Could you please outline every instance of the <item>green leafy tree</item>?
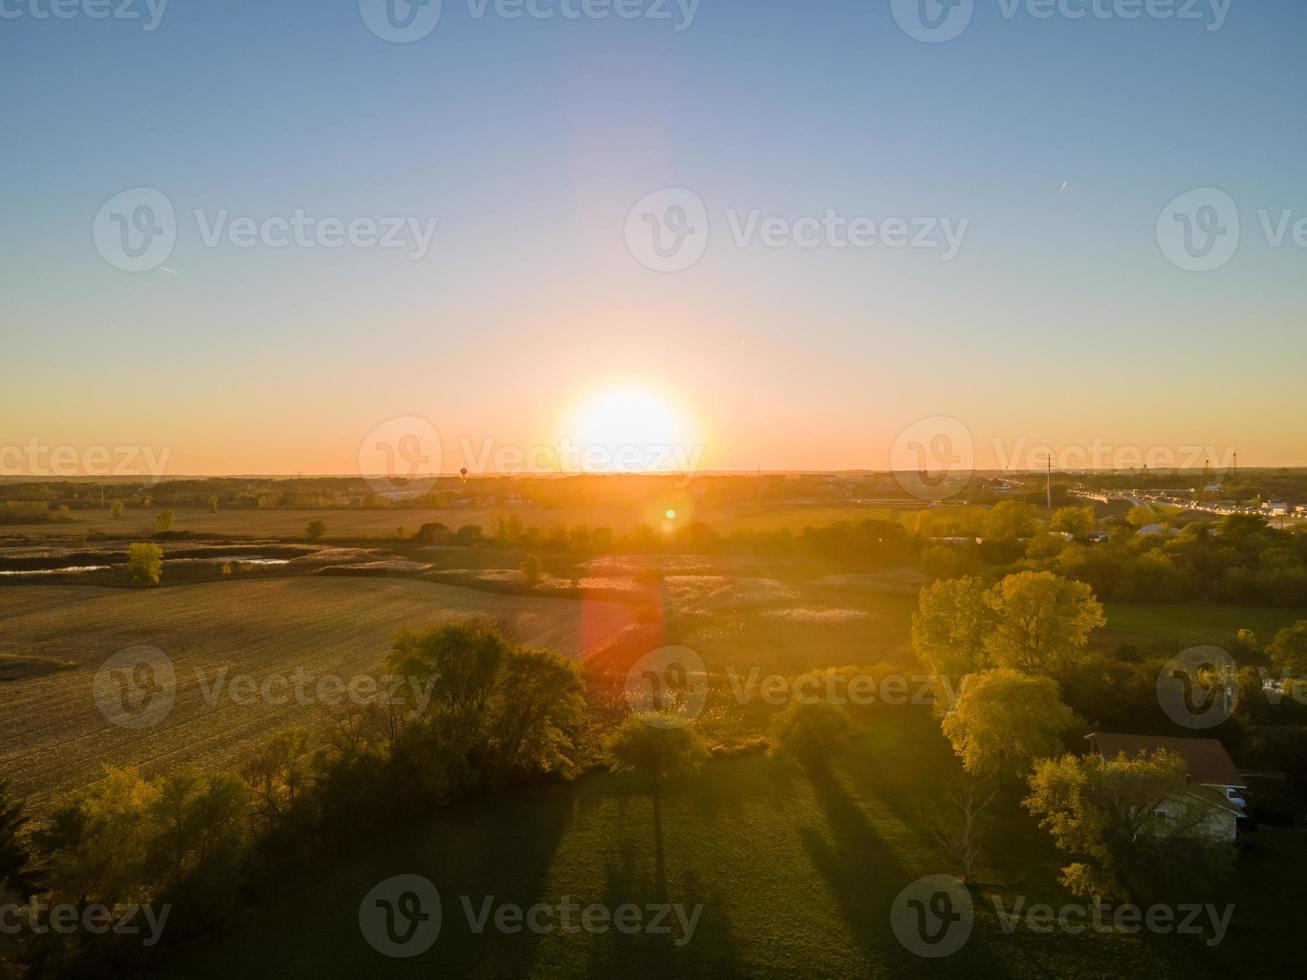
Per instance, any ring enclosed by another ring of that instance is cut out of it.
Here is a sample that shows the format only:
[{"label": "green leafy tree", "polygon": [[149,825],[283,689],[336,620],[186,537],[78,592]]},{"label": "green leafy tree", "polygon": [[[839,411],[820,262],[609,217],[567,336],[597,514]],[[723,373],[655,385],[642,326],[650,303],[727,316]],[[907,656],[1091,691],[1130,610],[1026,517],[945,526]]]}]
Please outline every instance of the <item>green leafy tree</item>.
[{"label": "green leafy tree", "polygon": [[218,772],[203,776],[187,770],[171,772],[161,779],[145,816],[152,824],[152,855],[163,864],[158,873],[167,887],[178,887],[192,874],[216,859],[234,859],[242,851],[245,841],[250,800],[249,787],[235,774]]},{"label": "green leafy tree", "polygon": [[480,713],[484,711],[493,693],[495,681],[501,664],[510,651],[511,643],[492,625],[480,620],[467,620],[419,632],[403,630],[396,635],[387,662],[390,674],[414,679],[423,688],[430,684],[433,704],[463,712]]},{"label": "green leafy tree", "polygon": [[314,541],[321,541],[325,536],[327,528],[324,521],[315,519],[307,524],[306,529],[306,535],[309,540]]},{"label": "green leafy tree", "polygon": [[675,727],[662,723],[662,719],[637,714],[628,716],[605,740],[604,746],[612,772],[641,774],[648,777],[656,792],[670,780],[694,774],[709,756],[706,744],[701,736],[690,726]]},{"label": "green leafy tree", "polygon": [[139,586],[154,586],[160,583],[163,566],[163,550],[161,546],[146,542],[137,542],[129,546],[127,567],[132,584]]},{"label": "green leafy tree", "polygon": [[1004,578],[989,594],[988,600],[995,616],[992,630],[986,637],[985,648],[993,664],[1033,673],[1057,672],[1069,665],[1073,656],[1085,648],[1092,630],[1105,624],[1102,607],[1087,584],[1063,578],[1050,572],[1021,572]]},{"label": "green leafy tree", "polygon": [[455,790],[469,780],[503,781],[519,775],[573,771],[581,757],[581,737],[588,716],[583,683],[573,663],[553,652],[518,647],[489,623],[471,619],[422,632],[403,631],[396,636],[387,664],[392,674],[410,679],[409,692],[416,688],[430,693],[429,703],[412,705],[416,716],[401,737],[401,753],[408,756],[436,795]]},{"label": "green leafy tree", "polygon": [[58,814],[59,832],[44,838],[50,850],[50,884],[56,897],[66,901],[143,902],[184,893],[191,909],[231,908],[239,883],[235,871],[246,843],[248,822],[248,790],[241,778],[225,772],[201,776],[182,771],[155,782],[144,779],[137,770],[106,767],[105,778]]},{"label": "green leafy tree", "polygon": [[210,513],[214,514],[218,513],[220,500],[219,502],[219,496],[213,495],[209,497],[208,502]]},{"label": "green leafy tree", "polygon": [[1039,524],[1038,509],[1032,504],[1026,501],[1004,500],[992,507],[986,515],[984,525],[984,538],[999,540],[1012,540],[1032,536]]},{"label": "green leafy tree", "polygon": [[1085,538],[1095,529],[1096,525],[1093,506],[1069,507],[1060,508],[1054,512],[1050,522],[1050,530],[1068,533],[1077,538]]},{"label": "green leafy tree", "polygon": [[1131,527],[1140,528],[1159,522],[1157,515],[1148,505],[1136,505],[1129,510],[1126,517],[1127,522]]},{"label": "green leafy tree", "polygon": [[174,524],[175,516],[172,511],[166,510],[155,516],[155,528],[156,532],[168,532],[172,530]]},{"label": "green leafy tree", "polygon": [[831,703],[823,701],[807,704],[793,701],[776,717],[772,725],[769,755],[774,758],[791,759],[813,774],[827,771],[831,762],[846,751],[852,739],[853,729],[847,715]]},{"label": "green leafy tree", "polygon": [[113,500],[110,504],[110,515],[112,519],[119,520],[123,518],[125,507],[124,501],[120,500]]},{"label": "green leafy tree", "polygon": [[985,641],[993,626],[995,617],[993,608],[987,600],[987,590],[982,580],[971,577],[942,580],[923,588],[919,594],[918,608],[913,617],[911,635],[914,652],[923,665],[935,675],[957,679],[988,666],[988,655],[985,649]]},{"label": "green leafy tree", "polygon": [[501,662],[490,712],[490,743],[499,762],[513,771],[543,773],[573,771],[580,757],[580,742],[587,715],[584,687],[580,672],[570,660],[553,651],[513,648],[506,653]]},{"label": "green leafy tree", "polygon": [[1276,670],[1294,677],[1307,677],[1307,620],[1298,620],[1293,626],[1280,629],[1266,649]]},{"label": "green leafy tree", "polygon": [[1028,675],[1008,668],[998,668],[972,675],[968,678],[954,708],[942,721],[942,729],[967,772],[977,776],[1000,777],[1024,776],[1035,760],[1062,752],[1064,735],[1078,722],[1074,712],[1061,702],[1058,684],[1051,678]]},{"label": "green leafy tree", "polygon": [[1057,847],[1074,860],[1062,869],[1061,882],[1075,894],[1106,899],[1143,901],[1180,894],[1189,897],[1221,880],[1231,868],[1231,847],[1203,832],[1214,805],[1200,799],[1191,789],[1184,762],[1172,752],[1160,751],[1154,754],[1103,760],[1098,755],[1052,757],[1038,763],[1030,779],[1030,794],[1023,803],[1051,834]]}]

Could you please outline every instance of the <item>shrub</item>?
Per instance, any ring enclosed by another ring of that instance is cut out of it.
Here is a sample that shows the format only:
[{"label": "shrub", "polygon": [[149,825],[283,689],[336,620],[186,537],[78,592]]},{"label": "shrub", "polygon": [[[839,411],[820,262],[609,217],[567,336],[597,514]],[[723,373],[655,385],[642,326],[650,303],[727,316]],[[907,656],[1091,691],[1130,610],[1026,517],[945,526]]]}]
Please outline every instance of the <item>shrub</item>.
[{"label": "shrub", "polygon": [[139,586],[154,586],[160,583],[163,564],[163,548],[157,545],[144,542],[130,544],[128,555],[128,570],[133,584]]},{"label": "shrub", "polygon": [[827,771],[830,762],[847,748],[852,738],[852,727],[845,713],[831,703],[824,701],[806,704],[793,700],[776,718],[772,727],[772,746],[768,754],[774,758],[790,758],[811,772]]}]

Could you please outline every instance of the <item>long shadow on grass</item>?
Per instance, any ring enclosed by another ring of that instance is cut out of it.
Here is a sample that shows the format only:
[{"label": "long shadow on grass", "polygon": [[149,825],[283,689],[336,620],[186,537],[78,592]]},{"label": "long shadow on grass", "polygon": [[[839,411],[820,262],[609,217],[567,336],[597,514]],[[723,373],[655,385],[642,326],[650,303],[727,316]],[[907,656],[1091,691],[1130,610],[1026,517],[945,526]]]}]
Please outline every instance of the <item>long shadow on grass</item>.
[{"label": "long shadow on grass", "polygon": [[611,911],[627,904],[641,908],[643,925],[652,925],[654,913],[663,917],[656,933],[651,929],[625,933],[613,929],[593,937],[587,975],[594,978],[633,977],[661,978],[694,976],[727,977],[742,975],[733,925],[725,912],[726,902],[717,887],[707,884],[697,871],[687,871],[669,885],[666,875],[665,852],[677,850],[676,838],[664,839],[661,800],[654,798],[651,808],[654,822],[654,855],[648,853],[630,836],[623,841],[616,859],[606,870],[604,902]]},{"label": "long shadow on grass", "polygon": [[837,775],[828,772],[808,774],[813,795],[826,820],[830,840],[810,827],[800,831],[804,848],[815,869],[824,878],[846,924],[871,965],[871,975],[907,976],[912,975],[1003,975],[982,944],[972,943],[964,962],[958,955],[946,960],[926,960],[911,953],[898,942],[890,925],[891,907],[900,890],[919,877],[939,869],[905,869]]}]

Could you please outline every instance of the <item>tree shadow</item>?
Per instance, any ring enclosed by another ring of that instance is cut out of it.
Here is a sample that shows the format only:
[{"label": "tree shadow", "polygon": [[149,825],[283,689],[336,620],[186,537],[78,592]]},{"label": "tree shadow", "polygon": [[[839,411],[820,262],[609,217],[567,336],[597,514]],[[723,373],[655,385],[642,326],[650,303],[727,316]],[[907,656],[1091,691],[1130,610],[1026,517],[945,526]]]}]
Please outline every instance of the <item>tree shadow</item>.
[{"label": "tree shadow", "polygon": [[[641,931],[627,934],[614,929],[590,937],[590,958],[585,975],[595,978],[626,977],[664,978],[685,976],[730,977],[745,973],[739,962],[738,943],[732,921],[725,911],[728,903],[718,887],[707,883],[697,870],[689,870],[672,883],[667,882],[664,855],[664,844],[660,803],[655,806],[655,854],[651,870],[648,854],[642,853],[633,838],[625,838],[616,860],[605,871],[604,904],[611,910],[627,904],[640,907],[644,924],[652,923],[648,907],[680,906],[682,913],[668,912],[661,926],[670,928],[670,933]],[[686,934],[684,923],[692,920],[692,932]]]},{"label": "tree shadow", "polygon": [[949,958],[929,959],[918,956],[898,942],[891,925],[891,908],[900,891],[921,876],[934,870],[906,870],[835,772],[808,773],[813,795],[825,819],[830,839],[809,827],[800,831],[803,847],[815,869],[825,881],[845,923],[874,970],[878,964],[894,977],[920,975],[1002,975],[1003,971],[983,944],[975,937],[961,950]]}]

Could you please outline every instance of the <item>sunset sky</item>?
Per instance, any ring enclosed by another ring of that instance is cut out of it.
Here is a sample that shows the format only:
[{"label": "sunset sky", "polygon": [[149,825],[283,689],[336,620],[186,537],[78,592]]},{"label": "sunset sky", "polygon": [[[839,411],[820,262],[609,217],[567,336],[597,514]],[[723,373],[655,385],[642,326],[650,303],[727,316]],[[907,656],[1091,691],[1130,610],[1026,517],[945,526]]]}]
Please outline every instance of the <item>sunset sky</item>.
[{"label": "sunset sky", "polygon": [[[367,433],[396,415],[428,418],[440,435],[446,472],[466,465],[460,445],[549,445],[570,434],[617,440],[628,417],[637,442],[673,437],[703,447],[703,469],[887,468],[898,435],[922,417],[957,418],[973,437],[976,466],[997,466],[1014,445],[1236,448],[1241,465],[1307,465],[1304,386],[1307,344],[1307,238],[1271,246],[1258,211],[1307,219],[1307,95],[1301,82],[1307,8],[1297,0],[1234,3],[1219,31],[1193,21],[1005,17],[998,0],[977,0],[970,28],[948,43],[921,43],[897,27],[888,2],[703,1],[684,31],[672,20],[507,19],[449,0],[432,34],[407,45],[380,40],[351,2],[214,4],[172,0],[153,32],[134,21],[17,17],[0,22],[5,129],[0,277],[0,444],[171,446],[171,473],[352,473]],[[946,261],[936,249],[736,246],[730,215],[969,219],[958,253]],[[428,252],[415,261],[406,249],[205,246],[203,225],[225,208],[230,216],[438,219]],[[709,237],[704,258],[681,272],[656,272],[637,261],[623,236],[630,210],[644,196],[665,187],[690,188],[707,206]],[[92,222],[111,197],[137,186],[159,189],[177,209],[177,246],[160,269],[125,273],[97,253]],[[1242,234],[1238,253],[1215,272],[1186,272],[1166,259],[1154,229],[1177,194],[1217,187],[1237,202]]]}]

